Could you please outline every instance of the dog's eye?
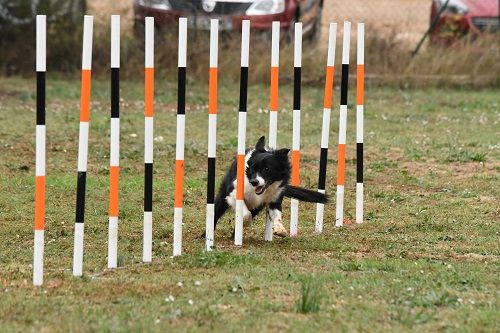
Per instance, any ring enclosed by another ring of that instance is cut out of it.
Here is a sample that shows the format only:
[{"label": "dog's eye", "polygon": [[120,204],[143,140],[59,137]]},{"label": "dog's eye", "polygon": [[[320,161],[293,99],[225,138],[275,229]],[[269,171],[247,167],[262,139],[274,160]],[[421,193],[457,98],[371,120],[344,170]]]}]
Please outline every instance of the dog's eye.
[{"label": "dog's eye", "polygon": [[264,172],[266,172],[266,173],[270,171],[269,167],[264,167]]}]

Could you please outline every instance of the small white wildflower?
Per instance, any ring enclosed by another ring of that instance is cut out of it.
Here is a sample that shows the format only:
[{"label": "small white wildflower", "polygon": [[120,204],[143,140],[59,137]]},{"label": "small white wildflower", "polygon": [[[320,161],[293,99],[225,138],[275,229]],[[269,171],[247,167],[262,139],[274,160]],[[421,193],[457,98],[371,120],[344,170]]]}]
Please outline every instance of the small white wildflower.
[{"label": "small white wildflower", "polygon": [[133,138],[137,137],[138,135],[135,133],[131,133],[129,136]]},{"label": "small white wildflower", "polygon": [[188,302],[189,305],[193,305],[194,303],[192,299],[189,299]]},{"label": "small white wildflower", "polygon": [[457,300],[459,303],[463,303],[463,299],[462,298],[458,298]]},{"label": "small white wildflower", "polygon": [[195,286],[201,286],[201,282],[199,281],[195,281],[194,285],[195,283]]},{"label": "small white wildflower", "polygon": [[233,287],[232,290],[232,292],[237,292],[237,288],[235,287]]},{"label": "small white wildflower", "polygon": [[183,285],[183,283],[179,281],[177,284],[177,286],[182,287]]},{"label": "small white wildflower", "polygon": [[160,319],[155,319],[155,324],[159,324],[160,323]]},{"label": "small white wildflower", "polygon": [[409,287],[406,289],[408,292],[412,291],[412,289],[413,288]]}]

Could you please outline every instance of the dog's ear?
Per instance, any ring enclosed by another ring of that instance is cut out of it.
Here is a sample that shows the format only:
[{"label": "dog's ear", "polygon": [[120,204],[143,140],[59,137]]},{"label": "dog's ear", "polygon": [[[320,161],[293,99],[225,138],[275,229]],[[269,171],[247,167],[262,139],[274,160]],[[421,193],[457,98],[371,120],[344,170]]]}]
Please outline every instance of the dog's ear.
[{"label": "dog's ear", "polygon": [[290,151],[290,149],[286,148],[281,149],[277,150],[274,152],[278,155],[287,156]]},{"label": "dog's ear", "polygon": [[258,151],[265,151],[265,136],[262,136],[258,141],[255,146],[255,149]]}]

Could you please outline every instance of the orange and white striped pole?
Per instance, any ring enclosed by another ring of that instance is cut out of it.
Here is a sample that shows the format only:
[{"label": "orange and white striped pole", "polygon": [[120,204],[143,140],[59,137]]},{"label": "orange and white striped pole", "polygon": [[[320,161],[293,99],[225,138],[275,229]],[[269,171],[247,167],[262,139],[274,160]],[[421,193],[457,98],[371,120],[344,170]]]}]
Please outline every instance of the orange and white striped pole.
[{"label": "orange and white striped pole", "polygon": [[179,18],[178,62],[178,98],[177,121],[176,144],[176,163],[175,176],[174,209],[174,225],[173,248],[173,256],[179,256],[182,252],[182,237],[183,205],[184,170],[184,156],[185,134],[185,96],[186,74],[187,30],[187,18]]},{"label": "orange and white striped pole", "polygon": [[350,33],[351,23],[347,21],[344,22],[343,39],[342,63],[341,92],[339,130],[338,157],[337,188],[336,217],[336,226],[339,227],[343,225],[344,209],[344,198],[345,176],[345,161],[346,139],[347,112],[348,94],[349,59],[350,39]]},{"label": "orange and white striped pole", "polygon": [[[334,64],[335,56],[336,41],[337,23],[331,23],[329,29],[326,75],[324,91],[324,101],[322,129],[321,142],[320,163],[318,185],[318,192],[325,194],[326,183],[327,163],[329,142],[330,124],[331,113],[333,94],[334,70],[335,70]],[[315,232],[320,234],[323,230],[324,208],[324,204],[318,203],[316,206]]]},{"label": "orange and white striped pole", "polygon": [[279,72],[280,32],[280,21],[272,21],[272,36],[271,59],[271,71],[270,94],[270,107],[269,105],[270,113],[269,140],[269,148],[276,149],[277,145],[277,121],[279,101],[278,102],[279,92]]},{"label": "orange and white striped pole", "polygon": [[206,227],[206,240],[205,249],[208,251],[212,250],[214,243],[214,230],[215,208],[214,204],[215,200],[215,180],[216,158],[216,140],[217,118],[217,103],[218,55],[218,31],[219,23],[218,19],[211,19],[210,24],[210,47],[209,70],[209,88],[208,127],[208,166],[207,189]]},{"label": "orange and white striped pole", "polygon": [[[276,149],[277,145],[277,134],[278,130],[277,126],[278,120],[279,94],[279,67],[280,35],[280,21],[272,21],[271,62],[271,72],[270,95],[270,104],[269,108],[270,112],[269,139],[269,148]],[[265,234],[265,241],[272,241],[273,235],[273,221],[267,217],[266,221]]]},{"label": "orange and white striped pole", "polygon": [[45,176],[46,142],[46,131],[45,120],[46,116],[45,105],[45,85],[46,63],[46,15],[36,15],[36,65],[37,87],[36,126],[36,163],[35,180],[35,216],[34,239],[33,285],[40,286],[43,282],[44,236],[45,214]]},{"label": "orange and white striped pole", "polygon": [[111,103],[110,138],[110,181],[109,204],[109,219],[108,242],[108,268],[117,268],[118,238],[118,225],[119,203],[119,175],[120,171],[119,162],[120,132],[119,103],[119,81],[120,59],[120,15],[111,15]]},{"label": "orange and white striped pole", "polygon": [[[292,129],[293,133],[292,154],[292,166],[291,185],[296,186],[300,186],[300,140],[301,96],[301,67],[302,45],[302,23],[295,23],[294,42],[294,87],[293,110],[293,122]],[[298,233],[298,210],[299,200],[292,198],[291,201],[290,229],[290,237],[296,237]]]},{"label": "orange and white striped pole", "polygon": [[76,210],[74,239],[73,272],[73,276],[82,276],[83,264],[84,234],[85,198],[86,178],[88,151],[88,144],[90,111],[91,75],[92,45],[93,23],[93,16],[85,15],[84,20],[83,38],[82,61],[81,95],[80,110],[79,144],[78,155],[78,169],[77,187]]},{"label": "orange and white striped pole", "polygon": [[356,195],[356,223],[363,223],[363,194],[364,190],[363,175],[363,148],[364,116],[364,23],[358,23],[357,28],[357,80],[356,78],[357,86],[357,97],[356,95],[357,103],[356,119],[357,153],[357,174]]},{"label": "orange and white striped pole", "polygon": [[144,113],[145,117],[144,138],[144,200],[143,235],[143,262],[152,262],[152,211],[153,189],[153,169],[154,115],[154,17],[146,17],[145,20],[145,109]]},{"label": "orange and white striped pole", "polygon": [[236,200],[235,235],[234,244],[241,246],[243,242],[243,229],[244,199],[244,184],[246,163],[245,158],[246,132],[247,106],[248,78],[250,31],[250,20],[242,20],[241,63],[240,86],[240,94],[238,120],[238,137],[237,160]]}]

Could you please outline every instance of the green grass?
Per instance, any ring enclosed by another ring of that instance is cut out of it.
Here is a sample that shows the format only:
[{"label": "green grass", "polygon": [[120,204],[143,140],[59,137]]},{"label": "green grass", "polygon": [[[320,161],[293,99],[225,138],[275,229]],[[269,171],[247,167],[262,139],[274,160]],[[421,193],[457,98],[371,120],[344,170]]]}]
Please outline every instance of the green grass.
[{"label": "green grass", "polygon": [[[102,79],[93,81],[85,234],[84,278],[73,278],[71,274],[78,138],[79,81],[47,77],[47,197],[45,242],[45,282],[43,288],[32,287],[35,96],[34,80],[18,78],[0,78],[0,332],[167,331],[377,331],[496,331],[500,325],[498,317],[499,283],[500,150],[499,139],[500,109],[497,90],[405,90],[368,86],[365,122],[365,224],[350,224],[354,215],[355,161],[355,106],[349,105],[348,123],[345,228],[334,228],[336,164],[338,129],[337,106],[332,114],[327,189],[333,200],[326,208],[324,234],[314,235],[314,204],[300,203],[299,237],[264,242],[264,216],[258,217],[251,229],[245,230],[243,248],[231,245],[232,213],[223,218],[216,234],[216,251],[205,254],[200,236],[205,226],[207,90],[203,83],[188,82],[187,96],[185,209],[182,257],[172,258],[172,239],[176,88],[172,83],[158,80],[155,111],[154,256],[152,264],[142,264],[143,140],[143,82],[123,82],[121,94],[121,159],[119,249],[119,269],[106,271],[109,143],[109,81]],[[303,88],[301,181],[304,187],[317,187],[322,100],[322,84]],[[238,87],[220,77],[217,177],[222,177],[236,151]],[[268,132],[268,86],[250,86],[247,141],[249,145]],[[291,147],[292,85],[281,86],[278,145]],[[289,201],[284,201],[284,221],[289,219]],[[339,93],[336,89],[334,105],[338,105]]]},{"label": "green grass", "polygon": [[320,311],[322,295],[323,297],[321,283],[312,276],[307,276],[302,278],[301,285],[301,293],[299,298],[297,301],[297,312],[306,314],[316,312]]}]

